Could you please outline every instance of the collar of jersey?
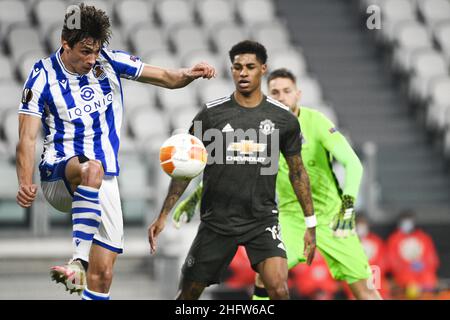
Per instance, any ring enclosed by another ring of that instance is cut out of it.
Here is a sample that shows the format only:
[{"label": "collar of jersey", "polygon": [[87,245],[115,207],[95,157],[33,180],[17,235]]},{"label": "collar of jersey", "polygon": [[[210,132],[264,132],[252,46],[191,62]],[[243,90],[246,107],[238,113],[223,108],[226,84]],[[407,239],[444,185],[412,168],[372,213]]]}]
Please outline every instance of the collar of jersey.
[{"label": "collar of jersey", "polygon": [[260,103],[256,106],[251,108],[242,106],[237,102],[234,96],[234,92],[231,96],[232,101],[236,107],[237,106],[240,109],[245,110],[250,112],[253,111],[260,109],[263,105],[266,100],[267,100],[267,96],[264,94],[263,93],[263,98]]},{"label": "collar of jersey", "polygon": [[63,50],[63,48],[61,47],[57,50],[56,57],[58,62],[66,76],[74,78],[78,78],[84,76],[70,71],[65,67],[65,66],[61,58],[61,53]]}]

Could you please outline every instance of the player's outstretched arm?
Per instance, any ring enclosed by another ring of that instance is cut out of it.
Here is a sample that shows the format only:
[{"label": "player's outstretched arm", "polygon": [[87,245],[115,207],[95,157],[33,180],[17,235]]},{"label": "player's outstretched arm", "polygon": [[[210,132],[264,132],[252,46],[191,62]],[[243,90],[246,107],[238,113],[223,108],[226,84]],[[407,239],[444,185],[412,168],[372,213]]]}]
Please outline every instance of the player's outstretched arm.
[{"label": "player's outstretched arm", "polygon": [[137,80],[141,82],[148,83],[158,86],[171,89],[181,88],[186,86],[194,80],[200,78],[210,79],[216,76],[216,71],[212,66],[205,62],[201,62],[190,68],[172,69],[167,69],[151,65],[145,64],[142,72],[140,76]]},{"label": "player's outstretched arm", "polygon": [[148,238],[152,255],[156,250],[156,240],[158,236],[162,231],[164,229],[167,217],[172,209],[183,193],[189,184],[192,179],[172,179],[169,186],[168,193],[164,201],[162,208],[158,217],[148,228]]},{"label": "player's outstretched arm", "polygon": [[196,208],[199,203],[203,189],[202,184],[199,184],[194,192],[189,195],[189,197],[182,201],[175,209],[172,218],[172,220],[176,228],[180,228],[182,222],[189,223],[192,219],[195,213]]},{"label": "player's outstretched arm", "polygon": [[307,227],[304,238],[304,253],[307,258],[307,263],[309,266],[312,262],[314,257],[316,244],[315,233],[315,227],[317,223],[315,218],[310,186],[308,174],[305,169],[300,155],[299,154],[287,157],[286,158],[289,169],[289,177],[295,193],[303,210]]},{"label": "player's outstretched arm", "polygon": [[41,119],[32,115],[19,114],[19,141],[16,148],[16,168],[19,188],[17,194],[16,201],[21,207],[26,208],[30,207],[37,194],[37,185],[33,184],[33,174],[36,139],[41,125]]}]

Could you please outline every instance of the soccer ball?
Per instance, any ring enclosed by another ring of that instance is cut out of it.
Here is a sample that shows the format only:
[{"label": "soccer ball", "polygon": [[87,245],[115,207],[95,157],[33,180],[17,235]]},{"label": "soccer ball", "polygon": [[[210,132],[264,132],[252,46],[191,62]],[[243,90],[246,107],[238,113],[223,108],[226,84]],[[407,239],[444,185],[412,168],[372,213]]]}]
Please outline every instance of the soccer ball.
[{"label": "soccer ball", "polygon": [[174,178],[189,178],[191,179],[197,176],[202,172],[206,165],[207,157],[207,152],[201,140],[192,135],[183,133],[174,135],[165,141],[160,148],[160,164],[164,172],[165,172],[170,176]]}]

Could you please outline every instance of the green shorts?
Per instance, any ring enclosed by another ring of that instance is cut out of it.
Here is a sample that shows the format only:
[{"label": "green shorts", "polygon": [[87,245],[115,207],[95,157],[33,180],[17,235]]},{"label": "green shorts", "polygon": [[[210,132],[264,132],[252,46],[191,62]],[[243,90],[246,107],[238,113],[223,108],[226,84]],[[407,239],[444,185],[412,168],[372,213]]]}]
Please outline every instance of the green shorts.
[{"label": "green shorts", "polygon": [[[371,272],[368,259],[357,235],[350,236],[346,238],[335,238],[331,229],[328,224],[322,224],[316,226],[316,244],[318,249],[326,261],[332,277],[337,280],[343,280],[350,284],[360,280],[367,279],[371,276]],[[306,262],[306,258],[303,254],[304,248],[304,243],[303,239],[306,228],[304,219],[298,212],[294,213],[288,212],[280,212],[279,219],[282,239],[286,247],[289,270],[301,262]]]}]

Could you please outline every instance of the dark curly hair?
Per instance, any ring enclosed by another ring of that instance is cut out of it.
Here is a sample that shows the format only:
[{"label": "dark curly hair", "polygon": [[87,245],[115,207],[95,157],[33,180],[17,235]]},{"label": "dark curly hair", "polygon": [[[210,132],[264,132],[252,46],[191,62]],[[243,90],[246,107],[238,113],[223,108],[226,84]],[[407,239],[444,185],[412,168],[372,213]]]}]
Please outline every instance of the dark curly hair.
[{"label": "dark curly hair", "polygon": [[267,61],[267,52],[265,47],[261,44],[257,42],[249,40],[244,40],[234,45],[229,52],[229,56],[232,63],[233,63],[234,59],[235,56],[241,54],[255,54],[257,59],[261,64],[265,64]]},{"label": "dark curly hair", "polygon": [[[110,23],[108,15],[102,10],[98,9],[93,6],[88,6],[83,3],[76,6],[80,9],[73,10],[66,12],[62,34],[62,39],[68,42],[69,46],[73,48],[75,44],[87,38],[92,38],[96,41],[100,42],[101,47],[108,44],[111,36]],[[67,23],[69,18],[78,12],[80,13],[80,28],[69,27]]]}]

